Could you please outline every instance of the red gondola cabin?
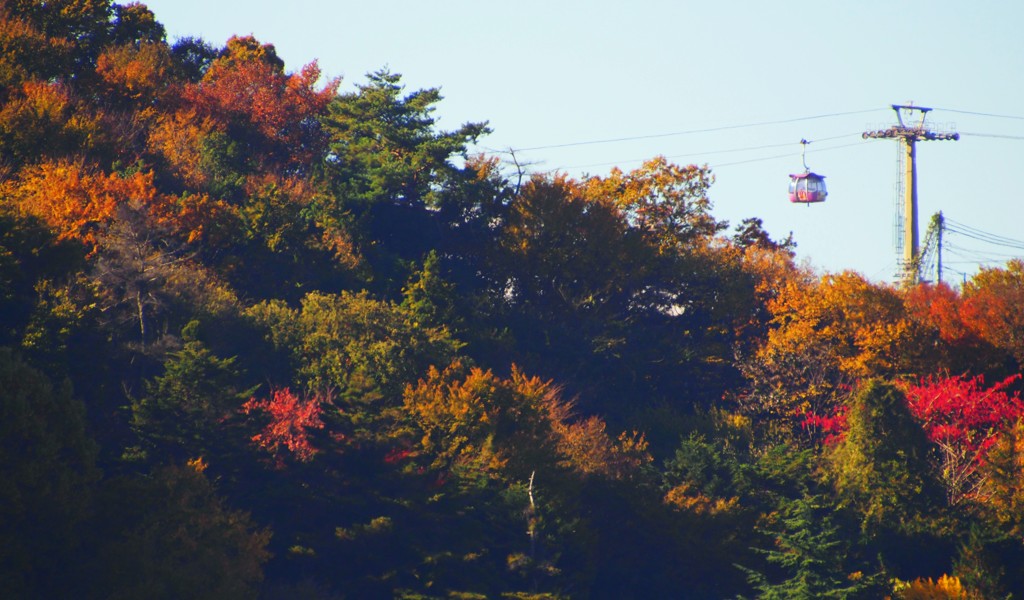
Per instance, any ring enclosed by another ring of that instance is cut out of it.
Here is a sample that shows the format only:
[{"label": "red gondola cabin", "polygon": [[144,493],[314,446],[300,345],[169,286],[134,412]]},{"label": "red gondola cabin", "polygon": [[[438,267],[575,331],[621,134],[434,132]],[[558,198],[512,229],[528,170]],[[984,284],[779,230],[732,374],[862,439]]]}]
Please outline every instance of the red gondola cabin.
[{"label": "red gondola cabin", "polygon": [[825,201],[828,193],[823,176],[808,171],[800,174],[790,174],[790,182],[788,195],[791,202],[796,203],[803,203],[807,204],[821,202]]}]

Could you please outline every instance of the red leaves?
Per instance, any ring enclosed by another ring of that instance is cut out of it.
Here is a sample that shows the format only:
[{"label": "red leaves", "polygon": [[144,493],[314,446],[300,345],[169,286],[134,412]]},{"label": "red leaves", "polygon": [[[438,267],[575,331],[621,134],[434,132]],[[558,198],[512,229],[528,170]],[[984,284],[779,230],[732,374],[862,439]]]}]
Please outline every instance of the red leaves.
[{"label": "red leaves", "polygon": [[841,440],[847,427],[846,406],[841,406],[831,415],[822,415],[811,413],[805,413],[801,424],[804,429],[813,432],[818,432],[824,436],[823,440],[825,444],[830,446]]},{"label": "red leaves", "polygon": [[258,400],[254,397],[244,404],[242,408],[244,414],[260,413],[270,417],[269,421],[260,432],[251,438],[259,446],[275,455],[280,460],[283,451],[287,451],[299,461],[308,463],[319,451],[311,444],[309,429],[324,429],[324,424],[320,417],[323,413],[322,401],[316,396],[301,398],[286,388],[272,390],[271,398]]},{"label": "red leaves", "polygon": [[924,379],[917,385],[907,387],[906,394],[911,411],[922,423],[929,440],[938,446],[942,478],[947,490],[947,500],[951,506],[965,499],[976,497],[985,481],[978,468],[985,463],[990,449],[996,444],[1001,433],[1024,415],[1024,405],[1018,392],[1008,393],[1007,388],[1018,379],[1019,375],[1009,377],[987,389],[983,388],[983,376],[971,378],[965,376]]},{"label": "red leaves", "polygon": [[1024,404],[1017,391],[1011,394],[1006,391],[1021,375],[1012,376],[984,390],[983,375],[969,379],[965,376],[923,379],[918,385],[910,386],[906,391],[909,405],[915,416],[921,420],[930,440],[936,443],[951,443],[965,445],[976,460],[982,460],[987,449],[994,441],[994,437],[1000,429],[1024,415]]}]

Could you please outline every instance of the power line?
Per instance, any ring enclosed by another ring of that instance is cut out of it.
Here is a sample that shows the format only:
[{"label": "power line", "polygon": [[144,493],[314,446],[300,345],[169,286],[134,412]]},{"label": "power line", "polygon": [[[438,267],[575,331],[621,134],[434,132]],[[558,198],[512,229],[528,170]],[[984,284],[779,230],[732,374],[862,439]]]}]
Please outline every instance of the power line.
[{"label": "power line", "polygon": [[[540,150],[644,140],[686,135],[700,134],[755,127],[790,123],[834,117],[862,114],[884,110],[880,108],[852,111],[838,112],[792,118],[697,129],[652,134],[560,143],[504,150],[489,148],[487,150],[495,153],[524,152]],[[946,108],[936,108],[935,110],[961,114],[1018,120],[1024,120],[1024,116],[989,113]],[[962,132],[962,135],[1010,139],[1024,139],[1024,136],[1007,135],[976,132]]]},{"label": "power line", "polygon": [[[668,160],[697,156],[706,156],[718,154],[726,154],[793,146],[791,142],[764,145],[700,152],[694,152],[685,154],[666,156]],[[575,169],[614,165],[618,165],[646,160],[651,157],[630,159],[561,167],[565,169]],[[714,166],[724,166],[788,157],[793,156],[793,152],[784,154],[719,165]],[[824,142],[860,135],[860,131],[846,134],[813,140],[815,142]],[[818,149],[818,152],[855,145],[860,145],[861,143]]]},{"label": "power line", "polygon": [[523,148],[513,148],[512,151],[521,152],[579,146],[613,143],[686,135],[715,132],[754,127],[789,123],[833,117],[861,114],[878,111],[878,108],[864,110],[833,113],[761,122],[722,126],[710,128],[680,131],[645,135],[572,142]]},{"label": "power line", "polygon": [[967,132],[961,132],[961,135],[978,137],[1000,138],[1005,139],[1024,140],[1024,136],[1020,136],[1003,134],[981,133]]},{"label": "power line", "polygon": [[954,233],[973,239],[997,246],[1020,250],[1024,251],[1024,241],[1017,240],[1010,238],[990,233],[947,219],[947,230]]},{"label": "power line", "polygon": [[[727,163],[721,163],[710,166],[714,169],[724,167],[737,165],[791,157],[797,155],[794,153],[787,153],[776,155]],[[878,140],[863,140],[858,142],[823,148],[819,148],[814,152],[823,152],[841,149],[856,146],[860,146],[876,142]]]},{"label": "power line", "polygon": [[943,108],[935,108],[940,111],[979,116],[1019,120],[1024,120],[1024,116],[1006,115],[980,112]]}]

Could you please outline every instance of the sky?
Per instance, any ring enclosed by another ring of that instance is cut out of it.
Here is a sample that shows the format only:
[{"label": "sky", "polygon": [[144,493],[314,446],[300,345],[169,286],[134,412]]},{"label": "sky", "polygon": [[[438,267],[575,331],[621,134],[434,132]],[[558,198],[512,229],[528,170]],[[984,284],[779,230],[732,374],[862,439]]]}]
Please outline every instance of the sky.
[{"label": "sky", "polygon": [[[864,140],[861,133],[895,125],[894,103],[931,108],[925,123],[935,130],[960,133],[960,140],[917,143],[917,170],[921,238],[931,216],[941,210],[949,225],[943,246],[944,280],[957,284],[983,267],[999,267],[1012,257],[1024,257],[1024,197],[1018,179],[1024,158],[1024,2],[929,0],[798,1],[728,0],[521,0],[361,1],[339,0],[150,0],[145,2],[167,29],[169,40],[195,35],[219,47],[232,35],[251,35],[274,46],[291,72],[316,59],[327,77],[342,77],[344,92],[366,82],[366,74],[384,68],[402,75],[407,91],[439,87],[444,98],[435,112],[440,130],[451,130],[466,122],[488,121],[493,131],[472,150],[516,159],[536,172],[563,172],[575,177],[606,174],[615,166],[627,171],[660,154],[679,164],[709,165],[716,179],[709,193],[715,217],[735,225],[756,216],[775,240],[793,233],[798,258],[822,272],[854,270],[877,282],[894,281],[898,266],[894,239],[899,144],[893,140]],[[800,140],[806,139],[806,166],[827,178],[828,201],[815,205],[790,204],[786,195],[789,174],[803,172]]]}]

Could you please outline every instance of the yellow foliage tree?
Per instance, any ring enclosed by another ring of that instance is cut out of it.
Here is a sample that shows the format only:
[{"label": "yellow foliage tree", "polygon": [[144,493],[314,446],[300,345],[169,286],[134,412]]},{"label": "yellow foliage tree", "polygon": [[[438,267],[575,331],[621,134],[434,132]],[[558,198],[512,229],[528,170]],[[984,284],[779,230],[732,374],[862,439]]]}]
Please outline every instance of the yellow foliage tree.
[{"label": "yellow foliage tree", "polygon": [[711,203],[706,193],[714,180],[709,168],[694,165],[682,166],[671,163],[660,156],[644,162],[641,167],[626,173],[615,167],[605,178],[593,177],[584,182],[585,194],[590,199],[610,198],[618,209],[627,216],[631,225],[654,238],[663,252],[700,239],[708,239],[723,227],[710,216]]},{"label": "yellow foliage tree", "polygon": [[615,478],[624,477],[651,460],[643,436],[623,434],[616,443],[607,436],[605,423],[595,417],[577,422],[570,422],[571,405],[560,399],[557,387],[536,377],[529,377],[514,366],[509,379],[498,378],[493,372],[474,368],[467,369],[458,361],[443,371],[432,367],[426,379],[405,388],[405,408],[423,434],[420,445],[423,451],[435,457],[433,467],[458,472],[474,472],[493,477],[528,478],[534,471],[569,469],[584,475],[597,474]]},{"label": "yellow foliage tree", "polygon": [[971,597],[961,584],[959,578],[943,574],[937,581],[930,578],[919,578],[911,582],[897,582],[895,591],[894,600],[967,600]]}]

